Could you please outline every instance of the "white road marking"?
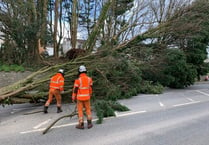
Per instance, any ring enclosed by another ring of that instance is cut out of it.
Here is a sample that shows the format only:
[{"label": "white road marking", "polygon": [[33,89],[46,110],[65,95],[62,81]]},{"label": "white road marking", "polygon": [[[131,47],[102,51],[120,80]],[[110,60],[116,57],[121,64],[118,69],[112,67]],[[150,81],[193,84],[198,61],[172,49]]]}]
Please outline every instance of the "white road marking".
[{"label": "white road marking", "polygon": [[35,129],[37,129],[51,121],[51,119],[49,119],[33,127]]},{"label": "white road marking", "polygon": [[[117,117],[122,117],[132,115],[144,113],[148,112],[145,110],[142,111],[135,111],[129,112],[122,114],[118,114],[118,112],[115,112],[115,114],[116,116],[105,118],[103,119],[105,120]],[[48,120],[46,121],[45,121],[34,127],[34,130],[31,130],[20,132],[20,134],[24,134],[36,132],[40,132],[45,130],[47,128],[43,128],[37,129],[40,127],[45,124],[49,122]],[[177,107],[193,104],[202,102],[200,101],[196,101],[190,98],[186,98],[190,101],[191,101],[191,102],[179,104],[173,105],[173,107]],[[73,122],[75,123],[70,123],[56,126],[52,127],[52,129],[55,128],[60,128],[65,127],[72,126],[77,124],[77,122]],[[206,93],[198,90],[195,90],[195,91],[207,96],[209,96],[209,94]],[[161,102],[159,102],[159,103],[161,107],[166,106]],[[99,119],[93,119],[92,121],[94,122],[98,120]],[[149,95],[152,96],[154,95]],[[13,113],[15,112],[10,112]],[[148,94],[147,96],[149,96]]]},{"label": "white road marking", "polygon": [[[142,111],[138,111],[130,112],[123,114],[117,114],[117,116],[116,117],[112,117],[104,118],[104,120],[111,119],[111,118],[122,117],[132,115],[143,113],[148,112],[144,110]],[[47,128],[42,128],[38,129],[31,130],[20,132],[20,134],[24,134],[36,132],[40,132],[45,130]],[[65,127],[72,126],[77,124],[77,122],[73,122],[75,123],[70,123],[56,126],[52,127],[52,129],[55,128],[60,128]],[[94,122],[98,120],[99,119],[93,119],[92,121]]]},{"label": "white road marking", "polygon": [[47,128],[40,128],[42,129],[38,129],[26,131],[20,132],[20,134],[24,134],[36,132],[40,132],[45,130]]},{"label": "white road marking", "polygon": [[179,104],[173,105],[173,107],[176,107],[188,105],[198,103],[201,101],[193,101],[195,102],[191,102]]},{"label": "white road marking", "polygon": [[194,102],[194,100],[190,98],[188,98],[186,99],[192,102]]},{"label": "white road marking", "polygon": [[115,117],[122,117],[132,115],[139,114],[147,112],[148,111],[144,110],[142,111],[138,111],[130,112],[122,114],[119,114]]},{"label": "white road marking", "polygon": [[159,102],[159,105],[162,107],[166,106],[161,102]]},{"label": "white road marking", "polygon": [[195,91],[200,93],[206,96],[209,96],[209,94],[206,93],[199,90],[195,90]]}]

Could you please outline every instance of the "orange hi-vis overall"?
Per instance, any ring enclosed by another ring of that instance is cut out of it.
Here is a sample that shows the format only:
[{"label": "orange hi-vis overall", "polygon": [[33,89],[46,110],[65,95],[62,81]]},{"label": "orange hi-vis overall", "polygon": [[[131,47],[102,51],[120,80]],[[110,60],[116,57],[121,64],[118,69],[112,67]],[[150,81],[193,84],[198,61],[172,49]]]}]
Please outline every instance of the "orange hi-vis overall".
[{"label": "orange hi-vis overall", "polygon": [[[76,98],[77,102],[77,107],[78,111],[79,123],[82,123],[84,121],[83,112],[83,108],[85,108],[87,116],[87,119],[90,120],[92,119],[91,112],[91,107],[90,100],[92,93],[92,87],[93,83],[92,79],[85,74],[86,73],[81,73],[78,79],[75,80],[73,90],[72,99],[75,100]],[[73,91],[77,88],[78,88],[77,94]]]},{"label": "orange hi-vis overall", "polygon": [[45,106],[49,106],[53,98],[53,96],[55,96],[57,103],[57,107],[61,107],[61,92],[64,91],[64,78],[61,73],[59,73],[55,74],[51,79],[50,82],[50,86],[48,99],[45,105]]}]

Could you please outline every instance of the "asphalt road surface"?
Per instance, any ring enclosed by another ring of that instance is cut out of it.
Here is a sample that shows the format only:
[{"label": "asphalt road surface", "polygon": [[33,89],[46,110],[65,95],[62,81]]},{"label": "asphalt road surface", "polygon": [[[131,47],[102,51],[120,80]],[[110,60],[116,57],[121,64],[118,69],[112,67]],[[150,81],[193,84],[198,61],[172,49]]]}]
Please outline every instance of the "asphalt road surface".
[{"label": "asphalt road surface", "polygon": [[140,94],[129,99],[124,100],[120,100],[120,102],[128,107],[131,111],[123,112],[116,112],[116,117],[106,118],[102,124],[96,124],[97,119],[94,112],[94,119],[93,123],[94,125],[92,129],[87,129],[85,124],[85,130],[79,130],[74,127],[77,123],[77,117],[69,118],[65,118],[56,123],[55,126],[44,135],[42,133],[47,126],[59,117],[70,113],[74,110],[75,104],[67,104],[63,105],[63,112],[59,114],[56,113],[56,105],[50,105],[48,114],[39,113],[28,115],[22,115],[25,113],[41,110],[43,109],[42,104],[33,105],[31,104],[25,104],[0,107],[0,145],[209,145],[209,83],[203,83],[201,84],[197,84],[185,89],[175,90],[177,89],[167,89],[163,94],[155,95],[150,94],[148,95]]}]

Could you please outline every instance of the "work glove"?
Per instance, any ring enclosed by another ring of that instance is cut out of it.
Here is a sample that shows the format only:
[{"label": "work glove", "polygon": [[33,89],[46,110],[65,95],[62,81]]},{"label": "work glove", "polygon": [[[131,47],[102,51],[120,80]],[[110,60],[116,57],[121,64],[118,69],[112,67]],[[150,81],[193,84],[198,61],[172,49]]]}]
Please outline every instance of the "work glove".
[{"label": "work glove", "polygon": [[73,95],[72,97],[72,102],[75,103],[78,101],[76,99]]}]

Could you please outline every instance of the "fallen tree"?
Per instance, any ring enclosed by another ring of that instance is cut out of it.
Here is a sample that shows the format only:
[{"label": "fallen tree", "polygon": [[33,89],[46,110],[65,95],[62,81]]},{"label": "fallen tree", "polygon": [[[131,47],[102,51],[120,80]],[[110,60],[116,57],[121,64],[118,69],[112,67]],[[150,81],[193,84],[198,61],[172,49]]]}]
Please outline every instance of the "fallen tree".
[{"label": "fallen tree", "polygon": [[[140,80],[141,82],[140,75],[139,77],[140,71],[136,63],[127,59],[126,54],[118,54],[117,50],[125,47],[131,43],[116,44],[118,46],[108,43],[103,45],[99,48],[97,53],[93,54],[91,53],[97,39],[97,37],[100,33],[100,30],[103,26],[112,2],[111,1],[107,1],[102,8],[101,13],[95,26],[83,47],[87,50],[85,56],[79,57],[65,63],[55,65],[51,66],[47,66],[33,73],[28,77],[13,84],[0,89],[0,101],[13,102],[17,102],[11,99],[17,97],[21,98],[25,98],[33,100],[36,100],[40,98],[46,98],[48,90],[48,85],[50,77],[60,68],[65,69],[65,74],[66,81],[65,86],[65,90],[68,90],[63,95],[69,95],[71,91],[73,82],[77,75],[77,69],[79,65],[83,64],[87,67],[89,71],[89,75],[93,77],[95,86],[98,86],[94,89],[95,91],[95,96],[99,96],[100,99],[107,98],[113,98],[116,100],[121,97],[135,95],[139,90]],[[38,92],[31,94],[27,92],[34,91],[34,90]],[[129,41],[132,42],[134,39]]]},{"label": "fallen tree", "polygon": [[[130,73],[127,69],[129,64],[128,63],[125,59],[127,59],[119,55],[117,56],[113,56],[114,52],[106,50],[107,51],[102,51],[95,54],[90,54],[83,57],[76,58],[75,60],[61,64],[57,64],[59,65],[45,67],[33,73],[26,78],[15,83],[11,85],[4,87],[0,89],[0,101],[4,100],[8,98],[19,97],[29,98],[44,97],[47,95],[48,87],[49,80],[51,76],[55,74],[59,68],[64,68],[65,70],[65,76],[66,84],[65,82],[66,88],[65,87],[66,92],[63,94],[70,94],[72,89],[73,81],[76,79],[77,75],[77,69],[79,65],[83,64],[87,66],[89,75],[93,77],[95,83],[97,84],[99,80],[104,80],[103,84],[102,85],[104,88],[108,88],[115,83],[114,80],[120,81],[121,81],[121,86],[126,84],[125,78],[126,79],[132,78],[130,77],[120,76],[116,76],[113,71],[116,73],[120,71],[121,75],[126,75],[121,73],[123,72],[121,71],[128,71],[125,73]],[[97,92],[103,92],[99,86],[102,86],[98,85],[99,88],[95,87],[96,91],[94,92],[100,96],[102,97],[100,98],[106,97],[106,95],[102,95]],[[37,93],[29,94],[30,91],[37,91]],[[135,74],[133,77],[138,77],[138,74]],[[122,84],[122,81],[123,80],[118,80],[123,78],[124,82]],[[118,70],[114,70],[115,68],[120,69]],[[136,72],[132,71],[134,72],[132,73],[138,73]],[[132,64],[130,63],[130,65],[134,65]],[[137,69],[135,68],[133,67],[133,69]],[[112,70],[112,72],[108,71]]]},{"label": "fallen tree", "polygon": [[[115,108],[114,102],[122,98],[128,98],[132,96],[136,95],[140,92],[142,79],[141,78],[140,61],[132,60],[127,54],[120,50],[130,45],[136,41],[143,41],[138,39],[141,35],[138,36],[125,43],[117,44],[108,43],[101,46],[95,54],[91,53],[94,45],[95,45],[100,30],[104,23],[108,10],[111,5],[111,2],[107,2],[102,10],[101,15],[97,24],[86,42],[84,46],[87,50],[85,56],[81,56],[74,59],[70,61],[64,63],[51,66],[47,66],[42,68],[36,72],[33,73],[28,77],[13,84],[0,89],[0,103],[10,103],[17,102],[18,99],[22,100],[25,99],[34,102],[40,99],[47,99],[48,91],[48,86],[50,77],[56,73],[59,68],[63,68],[65,71],[65,88],[66,92],[62,95],[69,97],[71,93],[73,82],[77,77],[77,69],[79,65],[85,65],[88,70],[88,75],[92,77],[94,82],[92,101],[96,104],[100,104],[95,109],[100,113],[96,115],[100,117],[100,122],[102,122],[102,118],[114,115],[114,110],[128,110],[123,105],[119,105]],[[103,105],[107,107],[102,108],[98,107]],[[114,103],[106,103],[111,100]],[[29,93],[32,91],[37,93]]]},{"label": "fallen tree", "polygon": [[[115,110],[122,111],[128,110],[125,106],[115,103],[118,99],[123,98],[127,98],[136,95],[140,92],[140,84],[141,80],[140,75],[140,70],[137,65],[137,63],[135,63],[125,57],[124,54],[117,53],[108,49],[103,49],[95,54],[89,54],[85,56],[76,58],[75,60],[58,65],[45,67],[36,72],[32,73],[31,75],[24,79],[18,82],[6,87],[0,89],[1,94],[0,99],[3,104],[5,100],[13,104],[14,98],[22,100],[26,98],[33,102],[35,102],[32,100],[47,99],[48,91],[48,85],[50,76],[57,72],[58,68],[64,68],[66,73],[65,74],[65,92],[62,97],[69,99],[71,95],[72,86],[74,81],[77,77],[78,72],[77,71],[78,66],[83,64],[86,65],[88,71],[88,75],[93,78],[93,89],[92,104],[98,106],[94,108],[99,118],[99,123],[101,123],[103,117],[113,116]],[[37,93],[30,94],[31,91],[35,92]],[[112,103],[108,102],[112,100]],[[100,107],[103,106],[103,108]]]},{"label": "fallen tree", "polygon": [[[0,101],[1,101],[10,97],[16,97],[22,95],[23,97],[25,93],[26,95],[26,91],[32,90],[35,88],[39,88],[44,85],[48,85],[47,84],[50,78],[58,69],[59,68],[65,68],[69,65],[73,66],[74,65],[79,64],[79,62],[77,64],[76,60],[75,62],[69,62],[62,64],[57,65],[49,67],[45,67],[33,73],[24,79],[17,82],[11,85],[4,87],[0,89]],[[77,73],[72,71],[74,71],[74,69],[70,69],[72,70],[66,72],[66,77],[70,77],[76,74]],[[39,92],[40,93],[28,95],[29,96],[32,98],[32,97],[39,96],[44,96],[47,94],[44,92]],[[80,62],[81,65],[83,63],[81,62]],[[48,90],[48,87],[47,88]]]}]

